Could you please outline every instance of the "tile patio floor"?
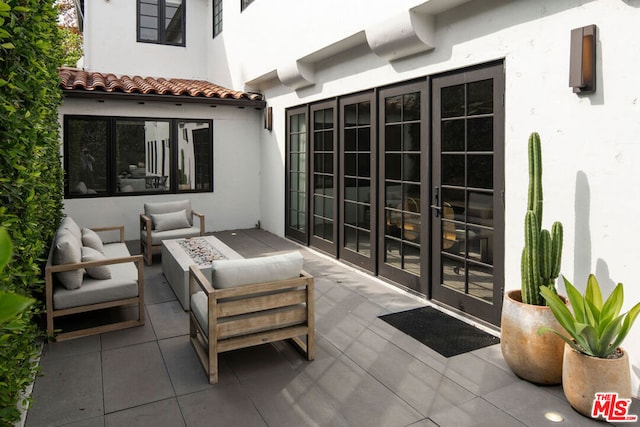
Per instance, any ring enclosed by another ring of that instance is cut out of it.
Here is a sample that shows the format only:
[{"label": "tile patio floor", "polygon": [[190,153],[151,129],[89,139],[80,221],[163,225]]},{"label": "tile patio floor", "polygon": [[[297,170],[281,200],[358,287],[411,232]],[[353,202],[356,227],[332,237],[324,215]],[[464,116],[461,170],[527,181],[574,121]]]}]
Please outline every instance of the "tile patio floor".
[{"label": "tile patio floor", "polygon": [[[222,354],[220,358],[220,383],[210,386],[188,339],[188,319],[163,276],[159,256],[154,257],[154,266],[145,267],[145,293],[147,320],[145,326],[64,342],[45,345],[40,363],[42,368],[33,388],[33,404],[27,414],[26,426],[242,426],[360,426],[364,427],[423,426],[603,426],[572,411],[564,398],[561,387],[538,387],[517,378],[504,363],[498,345],[447,359],[380,320],[379,315],[418,307],[428,304],[378,280],[262,230],[240,230],[213,234],[247,258],[294,249],[301,250],[305,258],[305,269],[316,278],[316,360],[308,363],[287,343],[270,344]],[[560,425],[543,418],[547,411],[557,412],[566,419]],[[634,401],[631,413],[640,414],[639,401]],[[131,242],[132,253],[137,250],[137,242]]]}]

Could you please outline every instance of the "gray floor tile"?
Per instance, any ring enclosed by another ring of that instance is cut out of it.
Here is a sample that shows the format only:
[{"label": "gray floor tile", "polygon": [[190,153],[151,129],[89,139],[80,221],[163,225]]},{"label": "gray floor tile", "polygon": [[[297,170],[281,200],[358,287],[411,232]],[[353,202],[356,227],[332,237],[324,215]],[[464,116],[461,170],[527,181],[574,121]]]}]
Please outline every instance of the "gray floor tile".
[{"label": "gray floor tile", "polygon": [[105,427],[138,427],[142,426],[165,427],[179,427],[185,425],[180,408],[176,398],[164,400],[105,415]]},{"label": "gray floor tile", "polygon": [[424,416],[462,403],[473,399],[475,395],[449,379],[403,350],[390,343],[371,331],[365,331],[345,352],[353,361],[417,410]]},{"label": "gray floor tile", "polygon": [[158,339],[162,339],[189,334],[189,322],[188,313],[184,311],[179,302],[176,300],[174,301],[151,305],[147,306],[148,317],[153,327],[155,333]]},{"label": "gray floor tile", "polygon": [[207,427],[211,426],[222,427],[226,426],[233,427],[237,426],[248,427],[263,427],[267,425],[243,389],[237,385],[227,385],[179,397],[178,401],[187,426],[194,427],[202,426]]},{"label": "gray floor tile", "polygon": [[526,425],[491,404],[480,398],[476,398],[470,401],[456,407],[450,408],[428,417],[439,426],[464,427],[523,427]]},{"label": "gray floor tile", "polygon": [[543,388],[534,385],[525,381],[519,381],[508,386],[487,394],[482,397],[495,406],[501,409],[528,426],[556,426],[557,424],[545,418],[546,413],[551,412],[559,415],[564,419],[563,424],[574,426],[593,426],[602,425],[603,423],[584,417],[572,409],[566,400],[559,398],[548,392]]},{"label": "gray floor tile", "polygon": [[[380,426],[390,427],[395,426],[405,426],[424,418],[421,414],[400,398],[393,392],[345,356],[341,356],[328,365],[313,378],[314,384],[331,397],[337,404],[341,415],[353,426],[361,426],[365,427]],[[306,375],[311,371],[305,371]]]},{"label": "gray floor tile", "polygon": [[507,372],[484,360],[470,353],[467,353],[451,357],[447,359],[447,366],[444,374],[452,380],[468,390],[479,396],[504,387],[520,380],[512,373]]},{"label": "gray floor tile", "polygon": [[174,392],[157,343],[152,342],[106,351],[102,354],[105,414],[173,397]]},{"label": "gray floor tile", "polygon": [[255,377],[270,374],[274,372],[282,372],[286,375],[290,373],[294,368],[283,353],[279,352],[272,344],[266,344],[257,346],[236,350],[219,355],[231,369],[238,380],[242,382]]},{"label": "gray floor tile", "polygon": [[103,350],[109,350],[120,347],[147,342],[154,341],[157,339],[150,321],[148,311],[145,307],[145,324],[140,326],[107,333],[105,333],[100,336]]},{"label": "gray floor tile", "polygon": [[101,351],[101,345],[100,336],[90,336],[72,340],[57,342],[48,342],[44,343],[42,357],[49,359],[53,359],[79,355]]},{"label": "gray floor tile", "polygon": [[265,421],[268,426],[294,426],[298,427],[317,426],[345,427],[350,426],[349,422],[340,412],[338,402],[320,386],[314,381],[302,373],[292,371],[286,376],[279,373],[257,377],[241,384],[242,389],[250,396],[251,400]]},{"label": "gray floor tile", "polygon": [[45,357],[41,359],[42,372],[38,377],[32,393],[33,404],[27,415],[26,426],[33,427],[58,425],[102,416],[104,412],[102,394],[102,385],[100,355],[98,351],[84,354],[62,358],[49,358]]},{"label": "gray floor tile", "polygon": [[157,264],[152,267],[145,267],[145,304],[150,305],[171,301],[175,301],[177,299],[174,293],[163,274],[161,268],[161,263],[157,261]]},{"label": "gray floor tile", "polygon": [[[158,341],[172,384],[177,396],[207,389],[212,387],[208,381],[208,377],[203,368],[191,343],[188,335],[186,335]],[[221,378],[219,383],[224,384],[229,382],[225,380],[225,370],[226,372],[226,377],[233,377],[228,369],[222,369]]]},{"label": "gray floor tile", "polygon": [[104,416],[100,416],[102,417],[97,417],[89,419],[62,425],[59,427],[104,427],[105,423]]}]

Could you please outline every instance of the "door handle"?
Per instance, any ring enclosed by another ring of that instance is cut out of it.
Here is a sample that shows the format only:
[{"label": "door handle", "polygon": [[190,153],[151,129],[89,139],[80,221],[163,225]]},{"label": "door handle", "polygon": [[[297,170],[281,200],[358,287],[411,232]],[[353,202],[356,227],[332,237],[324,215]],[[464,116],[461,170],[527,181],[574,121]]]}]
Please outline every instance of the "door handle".
[{"label": "door handle", "polygon": [[442,209],[440,206],[439,199],[439,190],[440,190],[439,186],[435,186],[434,188],[433,203],[430,207],[434,210],[434,214],[436,218],[440,216]]}]

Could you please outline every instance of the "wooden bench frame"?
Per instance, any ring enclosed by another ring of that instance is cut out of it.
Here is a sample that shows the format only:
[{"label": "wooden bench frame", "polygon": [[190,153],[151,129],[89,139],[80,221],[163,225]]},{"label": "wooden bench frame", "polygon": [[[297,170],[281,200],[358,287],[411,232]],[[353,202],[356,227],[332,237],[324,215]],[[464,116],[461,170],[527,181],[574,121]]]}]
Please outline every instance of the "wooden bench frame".
[{"label": "wooden bench frame", "polygon": [[[62,265],[52,265],[53,252],[55,245],[55,241],[51,249],[45,271],[45,287],[47,334],[49,339],[60,341],[143,325],[145,321],[144,294],[144,267],[142,255],[138,255],[108,259],[96,261],[75,263]],[[131,262],[137,263],[138,275],[138,296],[129,298],[88,305],[55,310],[53,305],[54,273],[107,265],[117,264]],[[56,318],[69,315],[93,311],[107,308],[133,305],[138,304],[138,319],[127,320],[68,332],[61,332],[54,336],[55,328],[54,322]],[[95,227],[90,229],[96,232],[119,230],[120,234],[120,243],[124,243],[124,226]]]},{"label": "wooden bench frame", "polygon": [[[156,245],[152,245],[152,239],[153,225],[152,220],[147,214],[140,214],[140,231],[145,233],[145,239],[140,239],[140,250],[143,255],[147,265],[152,265],[152,258],[153,254],[160,253],[162,252],[162,244]],[[204,236],[205,232],[205,217],[203,213],[198,212],[191,210],[192,218],[199,217],[199,226],[200,236]],[[172,238],[176,239],[181,237],[177,236]]]},{"label": "wooden bench frame", "polygon": [[[310,360],[315,359],[314,278],[303,271],[299,277],[293,279],[238,286],[224,289],[215,289],[196,265],[190,265],[190,296],[201,289],[206,293],[208,302],[208,331],[204,331],[190,308],[190,337],[199,359],[212,384],[218,383],[218,353],[288,339]],[[264,311],[288,307],[293,309],[285,311]],[[225,318],[242,315],[242,318],[225,321]],[[299,323],[292,326],[284,326],[292,323]],[[306,343],[301,337],[306,336]]]}]

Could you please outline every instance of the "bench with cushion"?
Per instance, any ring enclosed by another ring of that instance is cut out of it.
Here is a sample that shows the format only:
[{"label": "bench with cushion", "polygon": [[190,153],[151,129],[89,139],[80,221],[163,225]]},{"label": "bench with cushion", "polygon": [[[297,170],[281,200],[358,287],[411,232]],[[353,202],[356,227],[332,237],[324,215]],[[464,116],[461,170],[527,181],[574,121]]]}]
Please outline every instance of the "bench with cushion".
[{"label": "bench with cushion", "polygon": [[303,352],[308,360],[314,360],[314,279],[302,270],[303,258],[299,251],[284,254],[248,259],[213,261],[209,278],[195,265],[190,266],[190,331],[191,341],[212,385],[218,381],[218,353],[288,339]]},{"label": "bench with cushion", "polygon": [[[144,299],[143,260],[141,255],[131,256],[124,242],[124,226],[119,226],[81,229],[72,218],[65,216],[57,230],[45,269],[45,287],[47,331],[48,336],[59,341],[136,326],[144,324]],[[116,318],[113,322],[65,331],[57,331],[54,323],[57,319],[77,314],[116,307],[133,307],[137,312],[137,319]],[[113,243],[103,243],[97,232],[119,231],[121,241]]]},{"label": "bench with cushion", "polygon": [[[180,201],[149,203],[144,203],[144,213],[140,215],[140,245],[141,251],[144,255],[146,264],[151,266],[153,253],[160,253],[162,250],[162,240],[194,237],[197,236],[203,236],[205,232],[204,214],[193,211],[189,199]],[[199,217],[199,222],[194,221],[194,216]]]}]

